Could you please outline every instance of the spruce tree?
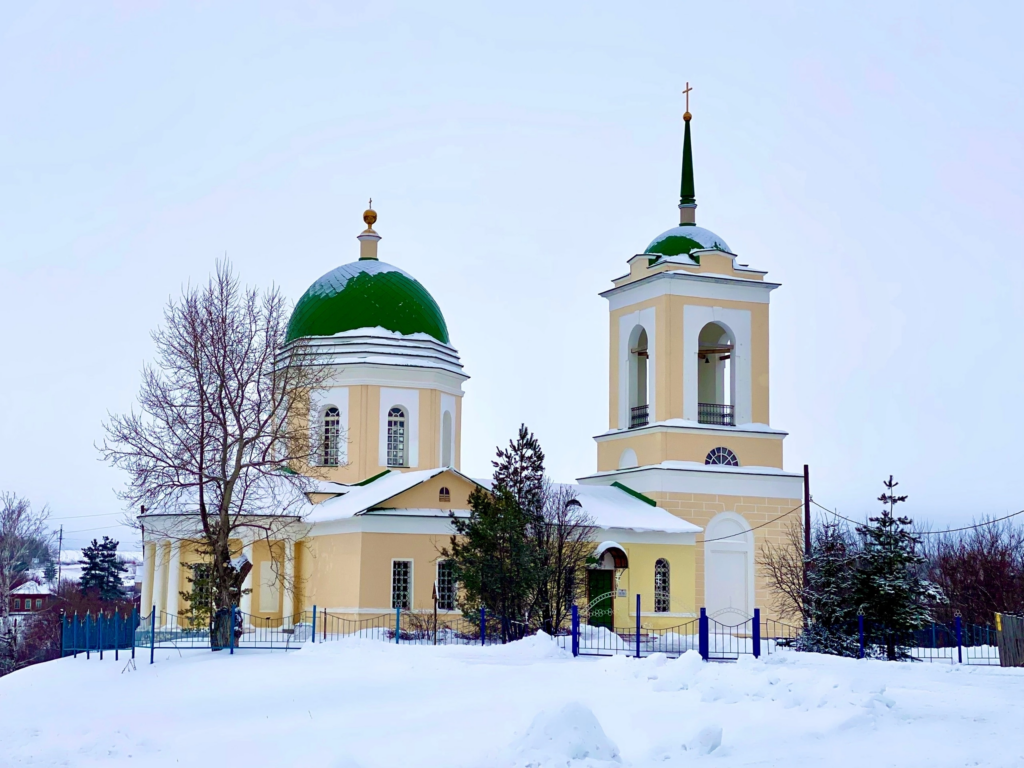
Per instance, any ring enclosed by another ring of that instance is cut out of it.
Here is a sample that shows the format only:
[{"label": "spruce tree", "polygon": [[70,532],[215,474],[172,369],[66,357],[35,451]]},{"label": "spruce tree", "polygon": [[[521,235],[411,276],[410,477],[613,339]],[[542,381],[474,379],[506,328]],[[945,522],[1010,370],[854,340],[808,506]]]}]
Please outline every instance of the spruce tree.
[{"label": "spruce tree", "polygon": [[853,601],[855,574],[855,553],[847,530],[836,523],[826,523],[814,531],[811,555],[807,562],[807,585],[804,591],[804,602],[807,625],[796,645],[801,650],[844,656],[856,656],[859,646],[856,631],[856,606]]},{"label": "spruce tree", "polygon": [[921,627],[931,619],[926,600],[932,591],[929,584],[919,575],[920,568],[925,559],[914,551],[918,541],[909,530],[913,520],[905,516],[896,516],[894,511],[897,504],[906,501],[907,495],[895,495],[894,490],[898,483],[891,477],[884,483],[886,490],[878,499],[886,505],[879,517],[870,517],[868,524],[856,528],[863,541],[856,577],[857,600],[873,637],[884,644],[886,659],[895,660],[902,655],[903,640],[909,632]]},{"label": "spruce tree", "polygon": [[117,549],[119,542],[104,535],[102,543],[93,538],[91,544],[82,550],[83,559],[78,562],[85,566],[80,581],[80,591],[84,595],[91,590],[95,590],[102,601],[114,601],[124,599],[125,595],[122,583],[122,574],[127,571],[127,567],[117,555]]},{"label": "spruce tree", "polygon": [[461,589],[460,605],[467,614],[474,615],[482,606],[500,618],[503,640],[522,636],[531,620],[531,611],[537,599],[537,592],[544,580],[543,556],[536,536],[537,526],[543,524],[543,453],[534,435],[523,424],[516,439],[504,450],[498,449],[491,493],[477,487],[470,496],[470,518],[451,517],[456,534],[441,554],[452,561],[453,575]]}]

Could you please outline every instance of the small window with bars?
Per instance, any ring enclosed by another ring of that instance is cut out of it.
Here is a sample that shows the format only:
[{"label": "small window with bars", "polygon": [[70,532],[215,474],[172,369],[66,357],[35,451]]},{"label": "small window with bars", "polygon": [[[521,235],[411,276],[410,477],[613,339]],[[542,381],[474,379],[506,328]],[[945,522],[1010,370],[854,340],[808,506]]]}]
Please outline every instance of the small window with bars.
[{"label": "small window with bars", "polygon": [[325,412],[323,418],[322,431],[321,464],[325,466],[338,466],[340,453],[340,410],[336,407],[328,407]]},{"label": "small window with bars", "polygon": [[409,560],[394,560],[392,566],[392,609],[399,608],[405,610],[411,610],[412,584],[412,570],[413,562]]},{"label": "small window with bars", "polygon": [[671,602],[670,587],[670,567],[668,561],[663,558],[656,561],[655,568],[655,591],[654,608],[655,612],[666,613],[670,611]]},{"label": "small window with bars", "polygon": [[387,424],[387,467],[407,467],[406,436],[406,413],[401,407],[393,407],[389,410]]},{"label": "small window with bars", "polygon": [[447,560],[442,560],[437,563],[437,606],[439,610],[445,610],[450,611],[455,610],[456,594],[456,585],[453,576],[453,570],[451,561]]},{"label": "small window with bars", "polygon": [[449,488],[442,486],[439,491],[439,502],[451,502],[451,494]]}]

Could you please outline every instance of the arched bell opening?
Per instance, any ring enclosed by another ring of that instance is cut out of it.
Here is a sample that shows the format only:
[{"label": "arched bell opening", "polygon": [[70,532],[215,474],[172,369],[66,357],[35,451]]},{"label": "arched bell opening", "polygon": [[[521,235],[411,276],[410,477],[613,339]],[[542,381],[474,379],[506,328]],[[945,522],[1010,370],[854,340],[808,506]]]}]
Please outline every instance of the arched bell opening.
[{"label": "arched bell opening", "polygon": [[648,337],[647,331],[642,326],[638,325],[632,331],[629,338],[629,386],[628,399],[630,410],[630,428],[646,426],[649,420],[649,405],[648,364],[649,360]]},{"label": "arched bell opening", "polygon": [[736,344],[734,336],[727,327],[717,322],[711,322],[703,327],[698,338],[698,363],[697,367],[698,395],[698,422],[704,424],[734,426],[736,394],[734,366]]}]

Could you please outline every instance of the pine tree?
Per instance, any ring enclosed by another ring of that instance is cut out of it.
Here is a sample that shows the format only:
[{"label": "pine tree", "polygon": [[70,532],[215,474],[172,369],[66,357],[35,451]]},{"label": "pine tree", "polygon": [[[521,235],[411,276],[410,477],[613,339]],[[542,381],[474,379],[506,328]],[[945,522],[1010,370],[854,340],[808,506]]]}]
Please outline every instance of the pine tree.
[{"label": "pine tree", "polygon": [[501,619],[503,639],[511,639],[521,636],[531,621],[531,611],[537,599],[537,592],[544,580],[543,558],[536,535],[537,527],[543,524],[544,489],[543,466],[544,455],[535,437],[522,425],[516,441],[510,441],[508,449],[498,450],[491,492],[476,488],[470,496],[471,515],[468,519],[451,516],[456,533],[441,556],[452,560],[453,574],[461,589],[460,604],[467,614],[473,615],[483,606]]},{"label": "pine tree", "polygon": [[804,591],[804,602],[807,625],[797,644],[800,650],[844,656],[856,656],[859,646],[856,631],[856,606],[853,601],[855,574],[855,553],[847,530],[834,523],[826,523],[815,529],[811,555],[807,562],[807,585]]},{"label": "pine tree", "polygon": [[100,544],[94,538],[91,544],[82,550],[83,559],[78,562],[85,566],[80,581],[80,590],[83,595],[92,590],[96,590],[101,600],[112,601],[124,599],[124,590],[122,584],[122,574],[127,571],[127,567],[117,555],[117,548],[120,543],[105,536]]},{"label": "pine tree", "polygon": [[914,551],[918,541],[909,530],[913,520],[907,517],[894,515],[895,506],[907,500],[907,495],[895,496],[894,489],[898,485],[891,476],[884,483],[886,490],[878,499],[886,506],[879,517],[870,517],[868,524],[856,528],[863,541],[855,582],[857,601],[872,634],[884,643],[886,656],[890,660],[896,660],[902,653],[900,640],[932,619],[926,602],[932,590],[919,573],[924,558]]}]

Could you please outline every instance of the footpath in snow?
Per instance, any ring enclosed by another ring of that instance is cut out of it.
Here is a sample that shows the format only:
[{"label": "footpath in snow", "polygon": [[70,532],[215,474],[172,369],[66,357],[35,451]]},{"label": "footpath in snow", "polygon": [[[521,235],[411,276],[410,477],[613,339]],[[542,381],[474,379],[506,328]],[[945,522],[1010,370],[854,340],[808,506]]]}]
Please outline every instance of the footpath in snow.
[{"label": "footpath in snow", "polygon": [[884,766],[944,768],[955,766],[1024,766],[1024,670],[842,659],[790,652],[728,664],[703,663],[695,651],[673,661],[657,655],[639,661],[624,657],[574,659],[543,635],[502,647],[430,647],[355,640],[308,646],[293,652],[158,651],[156,665],[140,657],[134,670],[125,660],[70,658],[35,666],[0,679],[0,766],[230,766],[302,766],[306,768],[499,768],[504,767],[615,768],[621,766]]}]

